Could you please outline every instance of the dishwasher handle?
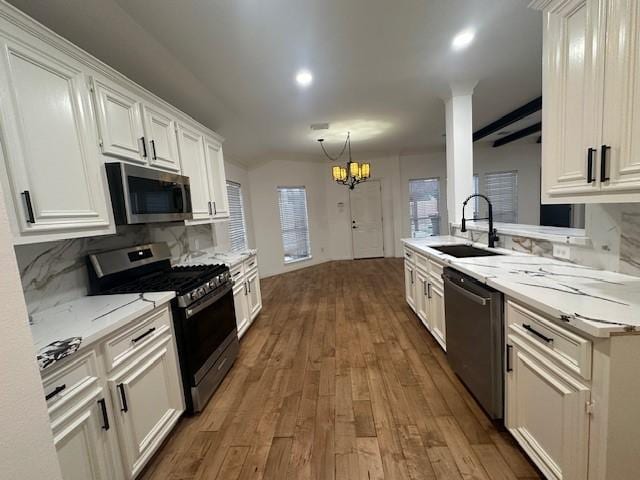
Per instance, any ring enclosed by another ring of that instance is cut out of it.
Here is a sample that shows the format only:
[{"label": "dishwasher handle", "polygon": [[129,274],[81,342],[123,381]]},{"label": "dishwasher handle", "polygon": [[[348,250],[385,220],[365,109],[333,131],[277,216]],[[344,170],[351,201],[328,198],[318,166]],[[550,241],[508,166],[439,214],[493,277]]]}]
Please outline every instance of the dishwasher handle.
[{"label": "dishwasher handle", "polygon": [[479,304],[483,306],[487,306],[485,305],[492,299],[479,296],[468,290],[458,285],[445,276],[445,281],[447,285],[448,285],[467,298],[475,303]]}]

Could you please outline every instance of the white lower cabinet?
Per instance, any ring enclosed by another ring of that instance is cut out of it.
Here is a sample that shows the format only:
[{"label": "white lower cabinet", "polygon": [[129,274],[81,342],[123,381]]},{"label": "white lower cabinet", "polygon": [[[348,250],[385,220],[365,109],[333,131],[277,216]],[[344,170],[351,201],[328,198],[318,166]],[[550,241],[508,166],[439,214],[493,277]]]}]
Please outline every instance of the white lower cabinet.
[{"label": "white lower cabinet", "polygon": [[428,275],[424,273],[420,270],[416,270],[415,275],[416,282],[414,291],[415,311],[418,316],[426,327],[431,331],[431,327],[429,324],[429,304],[428,289],[429,291]]},{"label": "white lower cabinet", "polygon": [[110,393],[117,410],[115,414],[125,470],[129,478],[134,478],[140,471],[173,426],[183,410],[182,390],[180,386],[175,351],[171,346],[172,336],[166,336],[143,356],[134,360],[108,381]]},{"label": "white lower cabinet", "polygon": [[431,329],[431,333],[444,350],[446,350],[446,328],[445,315],[444,292],[442,285],[431,282],[429,289],[429,318]]},{"label": "white lower cabinet", "polygon": [[95,388],[91,394],[80,400],[75,407],[52,422],[54,442],[64,480],[110,480],[113,476],[113,467],[110,463],[109,431],[111,427],[109,423],[103,389]]},{"label": "white lower cabinet", "polygon": [[415,311],[416,309],[416,296],[415,292],[416,290],[415,265],[409,261],[405,260],[405,292],[406,300],[410,307]]},{"label": "white lower cabinet", "polygon": [[254,255],[240,264],[231,269],[231,274],[234,281],[234,301],[237,327],[239,339],[241,338],[250,326],[262,309],[262,301],[260,285],[259,272],[257,266],[257,259]]},{"label": "white lower cabinet", "polygon": [[[176,424],[184,410],[184,401],[169,306],[165,305],[141,317],[103,340],[99,344],[50,367],[43,378],[43,384],[49,410],[54,440],[64,480],[130,480],[136,477]],[[151,336],[144,342],[129,340],[131,344],[122,356],[126,361],[114,363],[109,353],[115,346],[120,348],[120,339],[130,331],[133,335],[140,326],[146,329],[153,322],[153,331],[163,332],[157,336]]]}]

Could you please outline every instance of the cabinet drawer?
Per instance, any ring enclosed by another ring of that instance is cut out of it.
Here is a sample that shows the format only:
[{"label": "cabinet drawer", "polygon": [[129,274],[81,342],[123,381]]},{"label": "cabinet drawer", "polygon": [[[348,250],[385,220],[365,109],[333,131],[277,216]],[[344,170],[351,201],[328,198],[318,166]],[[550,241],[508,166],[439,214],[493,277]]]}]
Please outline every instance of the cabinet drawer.
[{"label": "cabinet drawer", "polygon": [[67,364],[55,370],[43,378],[43,387],[46,400],[50,415],[60,410],[66,402],[84,391],[96,382],[99,374],[97,366],[97,358],[94,350],[90,350]]},{"label": "cabinet drawer", "polygon": [[243,277],[244,271],[243,263],[240,263],[230,269],[230,274],[232,279],[236,284],[241,281]]},{"label": "cabinet drawer", "polygon": [[416,253],[414,253],[414,255],[416,267],[422,269],[426,274],[429,270],[429,260],[424,256],[420,254]]},{"label": "cabinet drawer", "polygon": [[414,251],[406,247],[404,249],[404,259],[412,264],[415,264],[415,255],[416,255]]},{"label": "cabinet drawer", "polygon": [[556,362],[587,379],[591,379],[592,342],[558,326],[554,323],[520,305],[508,300],[506,307],[506,316],[510,335],[514,333],[534,344]]},{"label": "cabinet drawer", "polygon": [[105,357],[108,372],[119,366],[137,352],[168,332],[170,333],[170,326],[171,318],[168,305],[158,310],[152,312],[104,343]]},{"label": "cabinet drawer", "polygon": [[431,260],[428,261],[429,265],[428,269],[431,279],[432,283],[440,284],[438,285],[443,286],[442,272],[443,274],[443,265],[438,262]]},{"label": "cabinet drawer", "polygon": [[254,256],[244,261],[244,271],[247,272],[257,269],[257,257]]}]

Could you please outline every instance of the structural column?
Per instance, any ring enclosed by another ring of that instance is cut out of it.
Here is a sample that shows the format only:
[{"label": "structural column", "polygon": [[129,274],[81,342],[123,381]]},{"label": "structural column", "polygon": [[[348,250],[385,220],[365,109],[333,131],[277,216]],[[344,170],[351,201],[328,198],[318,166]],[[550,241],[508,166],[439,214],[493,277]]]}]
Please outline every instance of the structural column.
[{"label": "structural column", "polygon": [[447,178],[447,207],[449,223],[460,223],[462,216],[462,202],[473,193],[473,137],[472,114],[472,94],[477,82],[462,82],[451,84],[451,95],[445,99],[446,115],[446,156]]}]

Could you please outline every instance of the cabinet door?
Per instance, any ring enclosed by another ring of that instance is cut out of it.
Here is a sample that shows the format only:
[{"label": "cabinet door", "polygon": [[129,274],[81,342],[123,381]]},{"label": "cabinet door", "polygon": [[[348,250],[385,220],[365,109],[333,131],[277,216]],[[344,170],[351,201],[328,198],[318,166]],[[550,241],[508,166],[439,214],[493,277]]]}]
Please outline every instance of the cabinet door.
[{"label": "cabinet door", "polygon": [[226,178],[223,153],[220,143],[212,139],[205,139],[206,146],[207,166],[209,168],[213,206],[214,218],[229,218],[229,211],[226,184]]},{"label": "cabinet door", "polygon": [[428,322],[429,309],[428,288],[428,282],[427,275],[416,269],[415,274],[416,281],[415,288],[415,307],[416,313],[427,329],[432,330]]},{"label": "cabinet door", "polygon": [[416,308],[415,294],[416,290],[415,283],[416,280],[415,275],[415,267],[409,262],[405,261],[405,291],[406,301],[415,312]]},{"label": "cabinet door", "polygon": [[142,105],[145,134],[148,139],[148,146],[149,164],[154,167],[176,172],[180,170],[180,166],[176,136],[176,126],[174,121],[171,116],[149,105]]},{"label": "cabinet door", "polygon": [[240,282],[234,288],[234,301],[236,321],[239,338],[242,338],[249,325],[249,313],[248,292],[246,282]]},{"label": "cabinet door", "polygon": [[147,164],[147,146],[145,142],[141,111],[141,105],[137,98],[129,94],[117,86],[94,78],[93,85],[99,131],[101,136],[100,145],[104,154],[130,161],[139,164]]},{"label": "cabinet door", "polygon": [[54,422],[53,430],[55,447],[64,480],[109,480],[113,478],[108,467],[109,451],[107,433],[105,420],[102,408],[97,400],[106,401],[101,397],[102,389],[100,392],[79,408],[72,409],[70,414]]},{"label": "cabinet door", "polygon": [[508,335],[508,366],[511,370],[506,374],[506,425],[520,444],[544,473],[550,478],[568,480],[581,480],[587,478],[589,419],[586,406],[590,398],[589,389],[535,350],[523,340],[513,335]]},{"label": "cabinet door", "polygon": [[434,283],[430,283],[428,287],[429,303],[429,318],[432,334],[436,340],[446,352],[446,326],[445,319],[444,296],[444,292],[442,288]]},{"label": "cabinet door", "polygon": [[14,195],[18,226],[22,232],[56,233],[63,231],[93,231],[108,234],[111,212],[106,185],[106,177],[98,148],[93,110],[87,78],[81,70],[82,66],[58,52],[48,49],[46,56],[25,46],[8,42],[2,44],[2,59],[0,69],[0,96],[2,100],[3,133],[6,141],[8,173]]},{"label": "cabinet door", "polygon": [[607,160],[603,171],[599,172],[599,176],[610,179],[603,182],[603,190],[640,191],[640,115],[640,3],[636,0],[608,0],[607,25],[607,43],[604,98],[603,143],[610,148],[605,152]]},{"label": "cabinet door", "polygon": [[260,311],[262,307],[261,291],[260,286],[259,275],[256,269],[252,274],[251,272],[247,274],[247,285],[249,305],[250,319],[253,320],[257,316]]},{"label": "cabinet door", "polygon": [[597,149],[589,155],[589,148],[598,149],[601,135],[602,89],[604,60],[604,30],[601,0],[570,0],[559,3],[545,14],[543,77],[542,190],[549,197],[560,197],[599,191],[599,181],[597,177],[598,160]]},{"label": "cabinet door", "polygon": [[195,130],[180,124],[178,127],[178,143],[182,170],[182,174],[190,178],[190,188],[193,213],[194,220],[211,218],[213,213],[212,201],[212,197],[210,193],[210,184],[204,150],[204,137]]},{"label": "cabinet door", "polygon": [[131,479],[136,476],[169,432],[184,409],[183,400],[172,337],[168,336],[159,343],[159,345],[142,357],[136,360],[123,372],[108,381],[114,405],[118,411],[116,416],[121,447],[126,471]]}]

